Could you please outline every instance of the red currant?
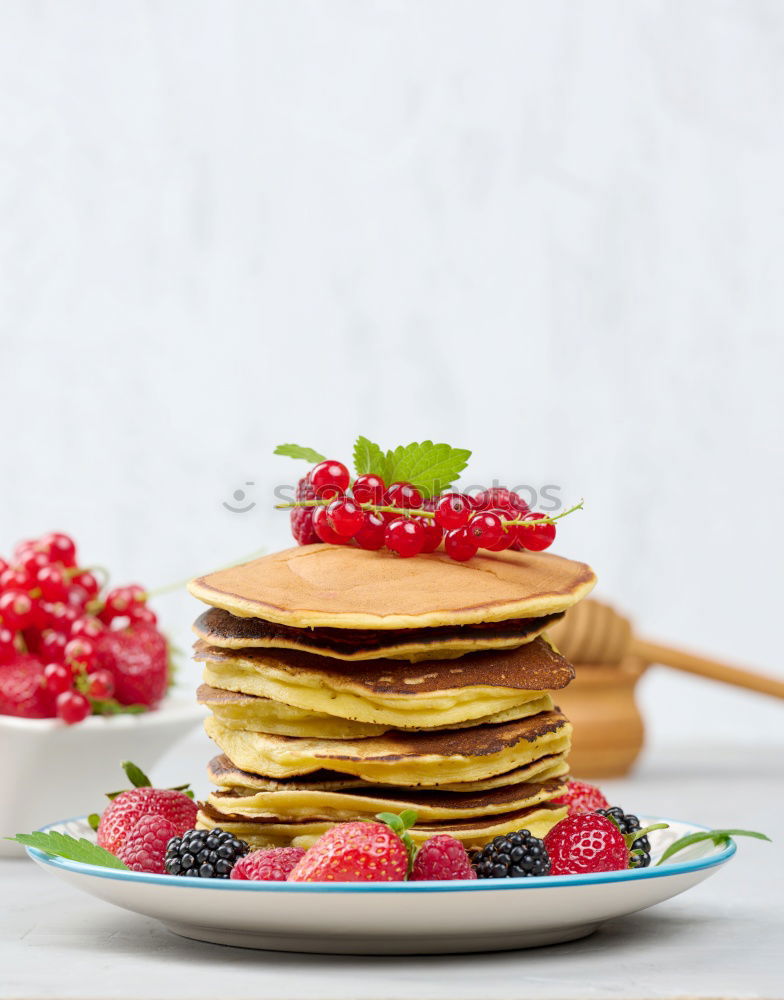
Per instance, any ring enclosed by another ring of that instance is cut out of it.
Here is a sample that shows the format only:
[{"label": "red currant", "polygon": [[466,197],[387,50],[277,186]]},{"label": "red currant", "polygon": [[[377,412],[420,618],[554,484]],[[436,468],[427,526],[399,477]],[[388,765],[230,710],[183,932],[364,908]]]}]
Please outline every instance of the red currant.
[{"label": "red currant", "polygon": [[58,662],[63,662],[65,658],[65,651],[68,640],[67,636],[61,632],[51,628],[46,629],[42,632],[38,646],[38,653],[46,660]]},{"label": "red currant", "polygon": [[100,588],[98,581],[92,572],[84,570],[74,575],[71,579],[72,586],[78,587],[83,591],[86,596],[86,600],[92,600],[98,595]]},{"label": "red currant", "polygon": [[415,520],[422,525],[424,536],[424,544],[422,550],[423,553],[429,553],[435,551],[439,546],[443,539],[443,529],[435,522],[434,518],[416,517]]},{"label": "red currant", "polygon": [[0,664],[9,662],[17,652],[15,643],[16,633],[7,627],[0,625]]},{"label": "red currant", "polygon": [[326,460],[315,466],[310,473],[311,483],[318,499],[332,499],[346,492],[349,485],[350,479],[349,471],[343,463],[333,460]]},{"label": "red currant", "polygon": [[64,691],[58,695],[56,703],[57,716],[64,722],[69,725],[80,723],[91,714],[91,706],[87,697],[79,691]]},{"label": "red currant", "polygon": [[450,530],[446,534],[444,540],[444,545],[447,555],[455,561],[466,561],[477,555],[478,547],[474,541],[469,535],[465,527]]},{"label": "red currant", "polygon": [[88,685],[87,693],[89,697],[101,700],[112,698],[114,694],[115,686],[114,678],[110,671],[105,669],[101,669],[87,675]]},{"label": "red currant", "polygon": [[87,615],[76,618],[71,625],[70,634],[71,638],[85,637],[91,639],[96,639],[105,632],[105,626],[96,617]]},{"label": "red currant", "polygon": [[337,534],[331,526],[328,519],[326,507],[321,506],[314,509],[313,520],[313,527],[316,534],[322,542],[334,544],[347,544],[348,539],[342,536]]},{"label": "red currant", "polygon": [[60,601],[54,603],[42,601],[38,606],[38,623],[41,628],[52,628],[65,633],[69,631],[78,614],[75,608]]},{"label": "red currant", "polygon": [[355,536],[354,539],[361,548],[368,550],[379,550],[384,546],[384,542],[386,523],[385,519],[380,515],[374,512],[366,512],[364,516],[363,524]]},{"label": "red currant", "polygon": [[516,529],[514,525],[504,528],[508,520],[514,519],[514,512],[496,510],[495,513],[499,516],[502,526],[501,534],[495,543],[491,544],[484,542],[483,546],[487,551],[499,552],[511,548],[516,542],[517,538]]},{"label": "red currant", "polygon": [[128,585],[111,590],[106,596],[105,603],[100,615],[102,621],[107,622],[118,616],[131,616],[135,606],[145,603],[146,597],[146,591],[139,585]]},{"label": "red currant", "polygon": [[39,570],[51,564],[50,558],[44,551],[29,549],[23,552],[17,563],[17,567],[27,572],[33,580],[33,586],[35,586],[35,579]]},{"label": "red currant", "polygon": [[447,531],[460,528],[466,525],[472,512],[471,499],[465,495],[456,493],[446,493],[438,499],[435,508],[435,521],[443,529]]},{"label": "red currant", "polygon": [[12,559],[16,565],[26,553],[30,551],[35,551],[39,544],[37,539],[27,539],[19,542],[14,549]]},{"label": "red currant", "polygon": [[372,474],[364,474],[357,477],[352,488],[353,496],[356,502],[360,504],[368,503],[382,506],[386,489],[384,481],[379,476]]},{"label": "red currant", "polygon": [[19,567],[8,567],[0,575],[0,591],[10,590],[31,591],[35,586],[35,576],[26,570]]},{"label": "red currant", "polygon": [[386,493],[385,500],[387,505],[395,507],[399,509],[418,509],[422,507],[423,499],[421,492],[412,484],[404,481],[392,483]]},{"label": "red currant", "polygon": [[54,695],[58,695],[71,689],[73,684],[73,675],[72,671],[61,663],[57,662],[51,662],[44,669],[44,679],[45,687]]},{"label": "red currant", "polygon": [[421,524],[412,519],[400,517],[394,519],[386,526],[385,535],[385,543],[388,548],[402,557],[406,558],[415,556],[422,552],[425,539],[424,530]]},{"label": "red currant", "polygon": [[487,511],[473,514],[466,529],[469,535],[479,547],[486,548],[498,542],[504,534],[503,524],[500,517],[495,512]]},{"label": "red currant", "polygon": [[137,605],[132,606],[129,612],[129,616],[133,624],[139,624],[156,625],[158,620],[156,613],[146,605]]},{"label": "red currant", "polygon": [[36,607],[32,599],[26,592],[18,590],[7,590],[0,597],[0,621],[11,630],[23,630],[34,623]]},{"label": "red currant", "polygon": [[0,556],[0,577],[9,567],[9,563],[4,559]]},{"label": "red currant", "polygon": [[65,647],[64,654],[65,661],[67,665],[71,666],[75,669],[88,671],[95,665],[97,658],[97,650],[92,640],[85,637],[79,637],[74,639],[70,639]]},{"label": "red currant", "polygon": [[49,602],[58,602],[63,601],[67,598],[69,585],[66,576],[60,568],[54,565],[45,565],[37,572],[36,583],[41,592],[42,597]]},{"label": "red currant", "polygon": [[70,536],[62,533],[52,532],[42,537],[38,546],[47,554],[50,561],[59,563],[67,568],[71,568],[77,566],[76,549],[76,544]]},{"label": "red currant", "polygon": [[360,506],[352,500],[347,498],[341,498],[332,501],[327,508],[328,523],[335,532],[343,538],[352,538],[362,526],[364,519],[364,514]]},{"label": "red currant", "polygon": [[[556,534],[556,526],[550,523],[546,523],[534,526],[518,525],[516,529],[517,542],[522,548],[532,551],[541,551],[548,548],[552,543]],[[547,517],[544,513],[536,512],[528,515],[525,520],[534,521]]]}]

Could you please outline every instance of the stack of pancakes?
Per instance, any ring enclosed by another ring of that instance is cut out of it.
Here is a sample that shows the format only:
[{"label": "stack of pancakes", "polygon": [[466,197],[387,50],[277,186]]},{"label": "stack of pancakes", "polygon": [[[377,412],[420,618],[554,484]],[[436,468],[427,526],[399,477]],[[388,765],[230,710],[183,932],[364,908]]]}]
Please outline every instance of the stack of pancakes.
[{"label": "stack of pancakes", "polygon": [[320,544],[290,549],[192,581],[190,592],[211,607],[196,621],[196,658],[205,665],[198,699],[212,710],[205,727],[221,751],[207,769],[216,789],[201,806],[199,826],[226,828],[256,847],[294,844],[306,847],[336,823],[412,808],[419,814],[411,835],[415,842],[446,832],[472,847],[520,827],[542,837],[566,812],[549,801],[564,790],[571,729],[549,694],[566,686],[574,675],[571,665],[543,638],[544,630],[591,590],[596,578],[588,566],[545,553],[483,553],[462,564],[439,552],[404,560],[388,552]]}]

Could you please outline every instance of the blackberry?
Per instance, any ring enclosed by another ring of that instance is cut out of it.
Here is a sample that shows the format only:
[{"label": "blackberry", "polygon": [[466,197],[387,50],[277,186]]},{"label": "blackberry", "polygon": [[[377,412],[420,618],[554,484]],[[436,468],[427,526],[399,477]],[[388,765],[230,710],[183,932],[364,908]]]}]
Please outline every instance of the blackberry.
[{"label": "blackberry", "polygon": [[543,841],[535,837],[527,830],[521,830],[502,836],[498,836],[473,855],[472,862],[478,878],[497,878],[538,876],[547,875],[550,870],[550,860]]},{"label": "blackberry", "polygon": [[168,843],[164,860],[164,866],[167,873],[174,876],[228,879],[234,866],[238,860],[249,852],[249,846],[246,842],[219,828],[208,830],[188,830],[180,837],[173,837]]},{"label": "blackberry", "polygon": [[[627,814],[619,807],[609,807],[611,808],[595,810],[598,814],[602,815],[616,823],[622,834],[626,835],[641,829],[641,825],[638,817],[632,814]],[[650,843],[646,835],[633,841],[629,851],[639,851],[643,853],[630,855],[629,868],[643,868],[649,866],[651,861],[650,852]]]}]

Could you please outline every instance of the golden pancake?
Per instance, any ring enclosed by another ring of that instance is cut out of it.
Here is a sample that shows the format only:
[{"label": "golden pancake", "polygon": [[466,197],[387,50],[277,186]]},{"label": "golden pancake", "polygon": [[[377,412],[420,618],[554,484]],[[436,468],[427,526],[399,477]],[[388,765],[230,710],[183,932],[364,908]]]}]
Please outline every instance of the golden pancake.
[{"label": "golden pancake", "polygon": [[211,717],[205,721],[205,730],[231,761],[244,770],[277,778],[296,776],[327,769],[358,776],[369,782],[401,786],[437,786],[447,783],[481,780],[533,762],[543,756],[568,751],[572,727],[561,713],[555,710],[520,720],[457,730],[405,732],[394,731],[380,736],[354,740],[323,740],[299,738],[233,730]]},{"label": "golden pancake", "polygon": [[220,608],[211,608],[198,617],[193,627],[197,636],[209,646],[233,649],[245,649],[251,647],[291,649],[349,661],[372,660],[379,658],[410,660],[455,658],[476,650],[515,648],[531,640],[563,619],[563,613],[536,618],[523,618],[497,622],[428,628],[376,631],[368,629],[294,628],[256,618],[239,618]]},{"label": "golden pancake", "polygon": [[[302,791],[336,792],[367,787],[367,783],[358,777],[327,770],[320,770],[301,777],[281,779],[276,779],[248,772],[234,766],[226,755],[218,755],[210,761],[207,771],[208,779],[222,790],[236,790],[243,794],[252,794],[256,792],[279,792]],[[544,756],[529,764],[495,776],[476,781],[438,785],[438,791],[477,792],[524,782],[540,782],[566,776],[569,770],[564,753]]]},{"label": "golden pancake", "polygon": [[587,565],[542,552],[481,552],[468,562],[456,562],[440,551],[403,560],[387,550],[369,551],[357,547],[319,544],[295,547],[201,577],[188,584],[191,594],[205,603],[240,617],[254,617],[298,628],[325,627],[378,630],[432,627],[537,617],[563,612],[582,598],[594,587],[595,575]]},{"label": "golden pancake", "polygon": [[326,792],[299,790],[241,793],[238,789],[213,791],[207,801],[218,811],[249,819],[275,819],[288,822],[309,819],[343,822],[372,818],[379,812],[399,812],[404,809],[416,810],[419,822],[439,822],[445,820],[471,818],[520,810],[554,798],[566,790],[566,778],[543,782],[511,784],[490,791],[459,793],[428,789],[401,789],[366,785],[341,792]]},{"label": "golden pancake", "polygon": [[212,648],[197,641],[194,657],[205,662],[204,680],[210,687],[263,697],[313,713],[327,714],[367,724],[423,729],[442,727],[503,713],[533,701],[541,701],[547,689],[556,690],[565,687],[574,676],[573,667],[540,637],[514,650],[492,650],[468,654],[458,660],[426,661],[414,664],[399,660],[381,660],[351,664],[290,650],[253,649],[238,651]]},{"label": "golden pancake", "polygon": [[[197,697],[200,703],[210,708],[218,721],[229,728],[297,737],[310,737],[324,739],[348,739],[379,735],[392,729],[391,724],[377,725],[353,721],[324,713],[317,713],[293,707],[270,699],[223,690],[204,684],[198,688]],[[479,724],[505,722],[552,710],[553,702],[549,695],[545,694],[540,698],[473,720],[426,728],[435,731],[440,729],[463,728]],[[418,721],[409,719],[403,729],[422,729]]]},{"label": "golden pancake", "polygon": [[[523,829],[529,830],[534,836],[542,838],[567,815],[567,807],[542,804],[503,814],[464,820],[450,820],[435,824],[418,822],[408,832],[415,844],[419,844],[437,834],[448,834],[461,841],[467,849],[481,847],[497,836]],[[216,810],[210,803],[203,803],[197,818],[197,829],[209,829],[219,827],[246,841],[252,849],[292,845],[307,849],[321,836],[336,824],[321,820],[306,820],[291,822],[282,822],[234,817]]]}]

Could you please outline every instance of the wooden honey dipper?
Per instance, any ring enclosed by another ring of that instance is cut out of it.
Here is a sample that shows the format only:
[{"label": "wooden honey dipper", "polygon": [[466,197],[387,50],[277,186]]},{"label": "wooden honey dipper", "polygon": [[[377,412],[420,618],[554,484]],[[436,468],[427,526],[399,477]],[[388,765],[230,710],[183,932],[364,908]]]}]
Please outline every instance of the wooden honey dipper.
[{"label": "wooden honey dipper", "polygon": [[562,620],[548,630],[548,635],[567,659],[576,664],[588,664],[619,665],[630,657],[645,665],[660,664],[707,678],[784,699],[784,681],[636,637],[630,621],[610,606],[590,598],[574,606]]}]

